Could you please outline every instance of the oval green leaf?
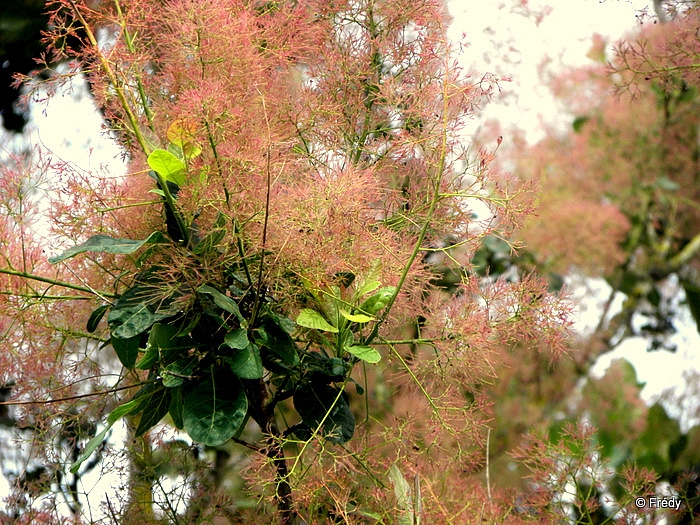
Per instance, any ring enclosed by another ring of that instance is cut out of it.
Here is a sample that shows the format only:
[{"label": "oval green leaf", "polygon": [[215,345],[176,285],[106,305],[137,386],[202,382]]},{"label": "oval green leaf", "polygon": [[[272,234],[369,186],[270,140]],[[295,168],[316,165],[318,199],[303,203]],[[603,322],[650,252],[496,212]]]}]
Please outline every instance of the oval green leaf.
[{"label": "oval green leaf", "polygon": [[352,438],[355,428],[355,418],[347,403],[346,395],[333,386],[327,385],[312,384],[300,387],[295,393],[293,397],[294,406],[301,417],[303,422],[312,432],[320,428],[323,435],[332,443],[341,444],[345,443]]},{"label": "oval green leaf", "polygon": [[97,252],[119,254],[129,254],[133,253],[146,244],[167,243],[167,239],[161,232],[154,232],[147,238],[143,240],[136,240],[110,237],[105,235],[96,235],[89,238],[85,242],[68,249],[59,255],[48,258],[49,263],[54,264],[88,251]]},{"label": "oval green leaf", "polygon": [[372,347],[364,345],[353,345],[344,347],[345,351],[358,358],[359,359],[372,364],[376,364],[381,360],[381,356],[377,350]]},{"label": "oval green leaf", "polygon": [[339,310],[341,315],[346,319],[352,322],[361,323],[367,323],[373,320],[373,318],[369,316],[362,314],[351,314],[343,310]]},{"label": "oval green leaf", "polygon": [[255,344],[249,343],[245,348],[237,350],[232,356],[225,358],[235,375],[243,379],[258,379],[262,377],[264,372],[263,365],[259,349]]},{"label": "oval green leaf", "polygon": [[216,305],[226,311],[233,314],[237,317],[241,324],[245,326],[245,320],[241,314],[237,303],[231,298],[208,285],[202,285],[197,290],[198,293],[206,294],[211,297]]},{"label": "oval green leaf", "polygon": [[370,315],[374,315],[383,309],[388,303],[390,299],[394,296],[396,289],[394,286],[387,286],[380,289],[361,304],[360,309],[363,312]]},{"label": "oval green leaf", "polygon": [[184,392],[184,399],[182,419],[184,429],[193,440],[209,446],[217,446],[224,443],[234,436],[244,421],[248,408],[247,400],[239,381],[232,373],[221,370],[204,380],[192,389]]},{"label": "oval green leaf", "polygon": [[226,345],[233,349],[244,349],[249,345],[249,341],[247,335],[247,331],[240,328],[227,333],[224,338],[224,341]]},{"label": "oval green leaf", "polygon": [[150,167],[168,181],[182,187],[185,183],[185,173],[186,167],[184,163],[173,154],[164,149],[155,149],[148,157],[147,162]]},{"label": "oval green leaf", "polygon": [[321,314],[311,309],[306,308],[301,310],[296,320],[297,324],[305,327],[333,333],[338,333],[338,328],[331,325],[325,320]]},{"label": "oval green leaf", "polygon": [[86,328],[89,333],[93,333],[97,328],[100,321],[111,305],[107,304],[99,307],[93,311],[87,323]]}]

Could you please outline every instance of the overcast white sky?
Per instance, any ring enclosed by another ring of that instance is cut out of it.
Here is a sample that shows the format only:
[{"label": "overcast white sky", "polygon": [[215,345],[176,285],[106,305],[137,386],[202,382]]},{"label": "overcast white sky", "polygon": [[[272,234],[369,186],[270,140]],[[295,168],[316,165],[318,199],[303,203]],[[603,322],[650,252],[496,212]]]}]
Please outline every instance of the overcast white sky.
[{"label": "overcast white sky", "polygon": [[553,100],[539,68],[545,61],[549,62],[546,71],[555,72],[564,67],[575,67],[591,61],[585,56],[592,44],[592,34],[599,33],[611,44],[637,25],[636,15],[650,4],[647,0],[451,0],[448,3],[454,20],[451,29],[451,38],[458,39],[464,32],[471,45],[464,55],[464,64],[471,64],[478,73],[490,72],[502,76],[510,76],[513,81],[503,84],[504,95],[489,105],[484,112],[482,119],[497,118],[506,129],[513,125],[525,130],[528,141],[532,143],[542,138],[542,118],[548,123],[562,121],[562,109]]}]

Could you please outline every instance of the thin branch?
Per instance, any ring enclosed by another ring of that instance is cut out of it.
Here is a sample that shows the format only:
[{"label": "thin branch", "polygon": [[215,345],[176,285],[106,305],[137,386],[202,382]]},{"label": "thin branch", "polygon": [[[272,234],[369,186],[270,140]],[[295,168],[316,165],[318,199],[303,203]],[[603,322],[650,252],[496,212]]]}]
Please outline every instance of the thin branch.
[{"label": "thin branch", "polygon": [[[122,107],[125,111],[131,127],[131,131],[135,136],[143,152],[147,155],[151,150],[140,130],[139,124],[138,120],[134,114],[124,92],[124,90],[109,62],[101,51],[94,33],[77,6],[73,0],[68,0],[71,6],[74,14],[80,22],[85,30],[89,41],[101,64],[103,69],[116,93]],[[126,31],[125,22],[121,20],[123,30]],[[118,8],[119,4],[115,2]]]},{"label": "thin branch", "polygon": [[261,100],[267,131],[266,168],[266,195],[263,224],[262,241],[259,266],[257,288],[254,303],[250,317],[249,326],[253,328],[261,303],[261,294],[263,283],[263,275],[265,252],[267,241],[267,233],[270,207],[271,185],[271,133],[269,120],[264,96],[259,92],[261,96]]},{"label": "thin branch", "polygon": [[18,401],[6,401],[0,402],[0,406],[5,405],[15,406],[22,405],[30,405],[49,404],[86,398],[95,396],[99,396],[108,394],[123,390],[127,390],[135,387],[145,385],[154,381],[142,381],[144,382],[119,387],[115,387],[108,390],[85,394],[81,394],[46,400]]},{"label": "thin branch", "polygon": [[684,248],[668,261],[671,268],[677,270],[689,262],[700,250],[700,234],[698,234],[687,244],[683,247]]},{"label": "thin branch", "polygon": [[0,274],[4,274],[18,276],[27,279],[33,280],[84,292],[100,297],[118,298],[120,295],[111,292],[97,291],[93,289],[54,279],[33,274],[27,272],[23,272],[6,268],[0,268]]}]

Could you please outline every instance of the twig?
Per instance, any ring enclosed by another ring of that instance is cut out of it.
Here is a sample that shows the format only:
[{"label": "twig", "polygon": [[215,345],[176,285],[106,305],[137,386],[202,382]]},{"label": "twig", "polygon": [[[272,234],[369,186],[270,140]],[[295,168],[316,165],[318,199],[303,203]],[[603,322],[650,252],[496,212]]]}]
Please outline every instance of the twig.
[{"label": "twig", "polygon": [[21,271],[14,270],[7,268],[0,268],[0,274],[5,274],[18,276],[27,279],[33,280],[84,292],[99,296],[114,298],[119,298],[118,294],[108,292],[98,291],[85,287],[66,282]]},{"label": "twig", "polygon": [[45,404],[57,403],[63,401],[67,401],[112,393],[123,390],[127,390],[136,386],[144,385],[153,381],[145,381],[143,382],[126,386],[116,387],[105,391],[101,391],[87,394],[80,394],[64,397],[46,400],[18,401],[6,401],[0,402],[0,406],[5,405],[13,405],[11,406],[20,405]]}]

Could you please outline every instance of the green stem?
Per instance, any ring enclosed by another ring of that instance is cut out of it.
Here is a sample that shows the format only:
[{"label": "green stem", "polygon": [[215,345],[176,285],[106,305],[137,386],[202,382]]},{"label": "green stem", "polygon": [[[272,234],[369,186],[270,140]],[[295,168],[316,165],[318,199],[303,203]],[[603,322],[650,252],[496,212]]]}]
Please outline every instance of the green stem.
[{"label": "green stem", "polygon": [[408,364],[393,345],[389,345],[392,352],[410,376],[413,381],[418,387],[428,402],[434,413],[447,430],[449,428],[440,413],[439,409],[432,398],[423,385],[413,372]]},{"label": "green stem", "polygon": [[[101,52],[96,38],[92,30],[73,0],[69,0],[73,11],[77,19],[79,20],[86,32],[89,42],[98,58],[101,65],[120,102],[120,103],[126,114],[131,127],[131,131],[136,138],[143,151],[147,156],[151,149],[140,130],[139,123],[128,102],[123,87],[117,78],[107,59]],[[124,22],[122,20],[122,29],[125,30]]]},{"label": "green stem", "polygon": [[700,234],[698,234],[687,244],[683,248],[682,250],[669,260],[670,267],[677,270],[689,262],[700,250]]},{"label": "green stem", "polygon": [[0,274],[12,275],[28,279],[46,283],[92,294],[101,297],[118,298],[120,295],[111,292],[97,291],[93,289],[58,280],[29,273],[10,269],[8,268],[0,268]]},{"label": "green stem", "polygon": [[267,144],[266,167],[266,198],[265,202],[260,259],[259,266],[257,286],[254,302],[248,326],[253,327],[261,305],[261,294],[263,283],[263,274],[267,236],[271,194],[271,130],[264,96],[261,95],[261,101],[266,125],[268,142]]},{"label": "green stem", "polygon": [[365,344],[370,344],[378,335],[380,326],[385,322],[408,276],[410,270],[418,255],[423,249],[423,244],[429,228],[438,203],[441,197],[440,192],[440,185],[445,168],[447,152],[447,130],[448,108],[449,97],[447,91],[447,81],[445,80],[443,84],[443,111],[442,116],[443,120],[440,149],[440,153],[435,177],[433,183],[433,192],[428,210],[423,224],[419,233],[412,252],[407,262],[404,267],[395,291],[387,304],[381,317],[374,326],[373,330],[365,341]]},{"label": "green stem", "polygon": [[[148,103],[148,99],[142,82],[140,76],[136,75],[137,90],[138,90],[144,112],[149,123],[149,129],[155,134],[155,128],[153,122],[153,114]],[[135,49],[133,43],[136,35],[131,35],[126,25],[126,22],[123,16],[119,2],[116,0],[114,2],[120,24],[124,33],[125,41],[128,51],[133,54],[135,53]]]}]

